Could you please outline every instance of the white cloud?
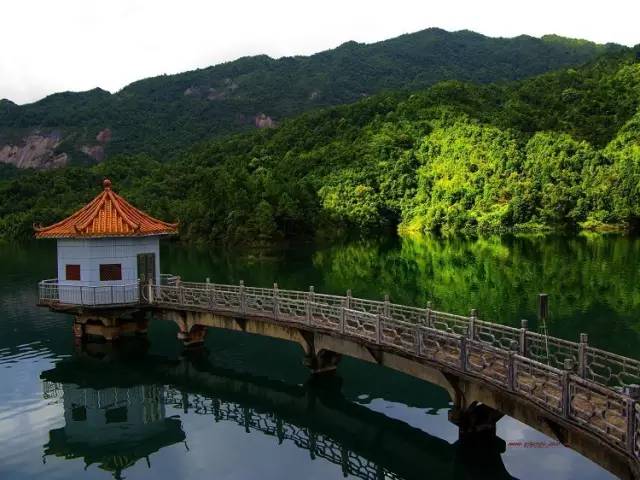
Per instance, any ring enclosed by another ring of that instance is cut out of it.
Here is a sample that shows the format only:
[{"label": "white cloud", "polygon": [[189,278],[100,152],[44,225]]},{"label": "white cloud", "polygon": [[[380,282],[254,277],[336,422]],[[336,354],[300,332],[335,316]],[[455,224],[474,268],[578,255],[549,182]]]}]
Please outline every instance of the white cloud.
[{"label": "white cloud", "polygon": [[535,2],[512,0],[450,0],[446,2],[422,0],[367,1],[327,0],[315,3],[290,0],[216,2],[200,0],[167,1],[115,0],[104,2],[81,0],[22,0],[18,2],[3,2],[0,12],[1,23],[0,36],[0,96],[21,103],[33,101],[55,91],[70,90],[86,90],[97,86],[114,92],[134,80],[164,73],[174,73],[231,60],[241,56],[265,53],[273,57],[311,53],[334,47],[346,41],[372,42],[434,26],[450,30],[469,29],[493,36],[515,36],[523,33],[538,36],[548,33],[630,45],[640,43],[636,19],[640,17],[640,2],[633,0],[612,0],[605,2],[586,0],[539,0]]}]

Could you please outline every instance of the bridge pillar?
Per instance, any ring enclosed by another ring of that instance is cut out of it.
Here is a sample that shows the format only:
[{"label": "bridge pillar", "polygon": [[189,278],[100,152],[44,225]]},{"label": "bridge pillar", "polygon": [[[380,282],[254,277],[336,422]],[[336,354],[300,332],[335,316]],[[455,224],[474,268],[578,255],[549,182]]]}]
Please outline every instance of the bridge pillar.
[{"label": "bridge pillar", "polygon": [[80,343],[85,341],[90,337],[97,337],[109,341],[114,341],[127,334],[144,335],[147,333],[149,321],[144,312],[139,311],[132,313],[130,317],[122,317],[111,314],[99,312],[88,312],[79,314],[74,317],[73,327],[73,333],[76,343]]},{"label": "bridge pillar", "polygon": [[482,403],[474,402],[467,407],[455,406],[450,410],[448,416],[450,421],[459,427],[459,440],[466,440],[477,438],[484,440],[493,440],[496,435],[496,424],[504,415],[504,414]]},{"label": "bridge pillar", "polygon": [[303,364],[309,368],[314,375],[321,374],[332,373],[336,371],[338,363],[341,359],[342,355],[332,351],[323,349],[317,352],[311,351],[304,356]]},{"label": "bridge pillar", "polygon": [[205,339],[207,331],[207,327],[200,325],[192,325],[188,330],[185,328],[181,328],[177,335],[178,339],[181,340],[186,347],[193,346],[202,345]]},{"label": "bridge pillar", "polygon": [[460,439],[454,444],[456,449],[455,454],[455,459],[454,478],[512,478],[506,469],[502,457],[506,450],[506,442],[502,439],[495,435],[489,435],[485,434],[473,435]]}]

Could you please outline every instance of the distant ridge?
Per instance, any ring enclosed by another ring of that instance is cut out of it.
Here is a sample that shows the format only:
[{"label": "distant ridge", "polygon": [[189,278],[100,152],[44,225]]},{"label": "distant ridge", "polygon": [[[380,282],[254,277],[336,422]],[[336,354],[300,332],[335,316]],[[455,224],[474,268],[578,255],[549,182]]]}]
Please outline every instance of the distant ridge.
[{"label": "distant ridge", "polygon": [[[348,103],[385,90],[424,88],[440,81],[453,79],[481,83],[516,80],[564,67],[583,64],[608,51],[625,48],[617,45],[603,45],[551,35],[540,38],[521,36],[513,38],[492,38],[466,30],[453,32],[433,28],[370,44],[347,42],[334,49],[307,56],[285,57],[275,60],[265,55],[246,57],[230,62],[174,75],[163,75],[136,81],[114,94],[98,88],[83,92],[56,93],[34,103],[20,106],[8,101],[0,102],[0,153],[0,162],[26,165],[40,167],[69,163],[94,163],[116,153],[148,153],[164,160],[196,142],[226,134],[254,128],[270,128],[276,126],[285,118],[311,109]],[[28,138],[36,134],[37,149]],[[57,143],[50,140],[51,132],[56,132]]]}]

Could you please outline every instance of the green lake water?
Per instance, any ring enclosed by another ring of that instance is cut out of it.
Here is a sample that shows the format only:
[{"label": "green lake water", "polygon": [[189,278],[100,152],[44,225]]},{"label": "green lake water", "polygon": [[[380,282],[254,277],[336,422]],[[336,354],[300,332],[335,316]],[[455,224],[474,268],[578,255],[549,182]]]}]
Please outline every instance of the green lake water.
[{"label": "green lake water", "polygon": [[[211,478],[221,479],[446,478],[610,478],[609,474],[585,458],[511,418],[504,418],[497,424],[502,445],[488,445],[475,455],[457,441],[457,428],[448,422],[449,397],[439,388],[395,372],[347,358],[342,360],[335,378],[312,382],[302,362],[302,351],[294,344],[244,334],[212,330],[208,333],[205,348],[186,354],[176,338],[176,325],[153,321],[147,339],[132,339],[114,344],[74,345],[70,317],[35,307],[38,280],[55,276],[55,243],[42,242],[24,245],[0,244],[0,479],[95,479],[118,478],[140,479]],[[574,340],[584,331],[593,345],[638,358],[640,298],[640,240],[621,236],[525,237],[382,239],[324,245],[312,244],[292,245],[283,251],[257,256],[164,243],[161,254],[162,272],[180,274],[183,279],[268,286],[277,281],[280,287],[343,294],[350,288],[355,296],[380,299],[387,293],[393,302],[424,306],[431,300],[435,308],[465,314],[475,307],[481,319],[518,326],[525,317],[536,330],[536,302],[539,291],[550,294],[549,334]]]}]

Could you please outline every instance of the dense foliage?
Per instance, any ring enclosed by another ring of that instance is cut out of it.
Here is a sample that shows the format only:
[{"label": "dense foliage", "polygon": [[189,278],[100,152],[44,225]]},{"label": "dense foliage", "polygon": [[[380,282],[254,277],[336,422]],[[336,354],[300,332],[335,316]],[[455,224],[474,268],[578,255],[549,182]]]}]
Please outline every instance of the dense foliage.
[{"label": "dense foliage", "polygon": [[332,235],[340,231],[397,228],[406,231],[485,231],[637,227],[640,221],[640,63],[633,52],[613,53],[578,69],[565,70],[510,84],[477,85],[450,81],[419,92],[382,93],[350,105],[309,112],[284,123],[277,129],[233,136],[196,146],[174,162],[162,162],[144,155],[116,157],[92,168],[71,168],[0,181],[0,229],[6,237],[30,236],[32,222],[52,222],[82,205],[95,195],[103,175],[112,177],[115,187],[135,204],[163,218],[180,220],[182,238],[192,240],[252,243],[303,234]]},{"label": "dense foliage", "polygon": [[511,39],[485,37],[469,31],[447,32],[436,28],[368,45],[349,42],[337,48],[308,57],[292,57],[275,60],[265,56],[249,57],[212,67],[174,75],[164,75],[135,82],[113,95],[99,89],[78,93],[69,92],[52,95],[33,104],[19,106],[7,101],[0,101],[0,143],[17,143],[27,134],[35,131],[60,133],[64,140],[56,151],[68,153],[76,165],[88,160],[77,147],[95,144],[98,132],[108,127],[113,131],[113,138],[107,145],[107,154],[147,153],[158,157],[171,159],[180,151],[196,142],[253,127],[257,115],[264,114],[279,122],[284,118],[314,108],[348,103],[384,90],[404,88],[414,90],[424,88],[442,80],[453,79],[483,83],[519,79],[567,66],[581,64],[606,51],[619,50],[617,45],[601,45],[554,36],[539,38],[524,36]]}]

